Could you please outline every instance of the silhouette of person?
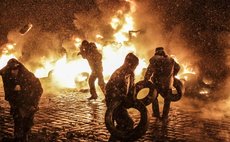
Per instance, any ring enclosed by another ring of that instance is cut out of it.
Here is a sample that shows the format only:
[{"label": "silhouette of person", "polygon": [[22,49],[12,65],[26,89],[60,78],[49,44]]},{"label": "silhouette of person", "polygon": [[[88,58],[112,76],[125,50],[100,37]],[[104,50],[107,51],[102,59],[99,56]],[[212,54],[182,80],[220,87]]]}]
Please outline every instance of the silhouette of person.
[{"label": "silhouette of person", "polygon": [[148,81],[151,77],[151,81],[156,85],[157,93],[156,99],[154,100],[152,104],[153,116],[160,118],[159,106],[158,101],[158,94],[159,94],[164,98],[164,102],[162,118],[165,120],[167,120],[170,107],[170,102],[171,102],[168,96],[172,94],[172,90],[174,78],[175,75],[179,72],[180,68],[179,64],[175,62],[173,58],[169,57],[165,52],[163,47],[157,47],[155,50],[155,54],[154,56],[150,58],[148,67],[145,75],[144,80]]},{"label": "silhouette of person", "polygon": [[[106,85],[106,104],[108,108],[113,102],[117,101],[126,101],[127,98],[126,98],[129,93],[132,93],[134,86],[134,77],[135,79],[134,71],[139,63],[139,59],[132,53],[128,53],[126,57],[124,62],[122,66],[117,69],[111,76],[107,84]],[[114,111],[114,115],[113,117],[117,124],[117,129],[125,130],[129,130],[133,128],[134,123],[124,106],[120,106]],[[116,139],[114,136],[111,136],[109,141],[112,141]]]},{"label": "silhouette of person", "polygon": [[33,73],[26,69],[24,65],[15,59],[10,59],[7,63],[7,64],[4,68],[0,70],[0,73],[2,77],[5,95],[5,100],[9,102],[10,106],[10,113],[13,117],[14,123],[14,137],[15,141],[19,142],[23,142],[28,141],[28,135],[33,125],[34,114],[38,111],[38,104],[41,96],[43,92],[43,89],[40,82],[38,78],[35,77]]},{"label": "silhouette of person", "polygon": [[95,86],[95,82],[97,78],[98,80],[98,84],[100,87],[104,95],[105,93],[105,84],[103,74],[102,57],[101,53],[98,51],[96,46],[95,43],[90,43],[86,40],[83,40],[81,45],[80,47],[80,51],[78,54],[82,55],[83,58],[87,60],[92,71],[89,78],[88,83],[89,84],[91,97],[88,98],[88,100],[95,99],[99,98],[98,97]]}]

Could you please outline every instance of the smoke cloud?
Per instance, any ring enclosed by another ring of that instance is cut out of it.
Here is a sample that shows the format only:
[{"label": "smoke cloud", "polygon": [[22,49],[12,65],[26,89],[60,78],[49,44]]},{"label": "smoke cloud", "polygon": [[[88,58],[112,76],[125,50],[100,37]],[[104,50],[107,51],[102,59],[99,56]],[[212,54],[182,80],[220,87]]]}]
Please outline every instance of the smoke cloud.
[{"label": "smoke cloud", "polygon": [[[229,11],[230,3],[224,0],[216,1],[217,0],[203,1],[191,0],[186,2],[182,0],[170,1],[166,1],[154,0],[153,5],[155,10],[160,12],[162,15],[163,26],[166,32],[172,32],[179,24],[180,28],[179,38],[188,44],[184,44],[185,49],[192,51],[191,54],[196,56],[198,59],[196,64],[199,68],[200,76],[205,77],[212,79],[217,89],[222,88],[227,78],[229,70],[226,51],[229,50],[229,47],[223,39],[226,35],[223,33],[229,32],[230,26],[229,28],[230,9]],[[177,39],[172,37],[172,41]],[[174,52],[181,51],[178,50]]]},{"label": "smoke cloud", "polygon": [[[32,64],[36,67],[41,66],[35,61],[50,58],[54,58],[53,60],[59,56],[59,49],[61,50],[63,40],[68,39],[74,35],[87,39],[91,41],[95,41],[95,34],[101,34],[105,40],[110,40],[115,31],[110,27],[111,16],[116,15],[118,10],[122,10],[125,13],[133,9],[131,4],[136,5],[136,10],[133,14],[136,26],[135,31],[140,30],[139,36],[131,41],[136,45],[138,54],[144,57],[148,60],[153,54],[155,47],[159,46],[163,46],[169,54],[173,54],[181,61],[192,64],[193,67],[197,69],[196,73],[200,76],[202,82],[205,77],[213,82],[214,91],[230,90],[224,85],[229,81],[228,77],[230,61],[230,39],[229,35],[230,25],[230,2],[225,0],[206,0],[202,1],[198,0],[146,0],[142,1],[132,0],[90,0],[64,1],[60,0],[54,1],[50,0],[44,1],[34,1],[28,0],[14,1],[2,0],[0,3],[0,45],[9,41],[17,41],[16,47],[21,51],[22,56],[21,60],[28,61],[28,65]],[[20,27],[29,22],[35,25],[30,32],[23,37],[18,36],[16,32]],[[228,93],[222,93],[214,92],[220,96],[228,96]]]},{"label": "smoke cloud", "polygon": [[137,26],[145,31],[141,37],[137,40],[138,47],[143,54],[148,55],[148,58],[153,55],[155,47],[160,46],[165,47],[167,52],[176,56],[179,60],[192,65],[201,83],[204,84],[205,80],[207,79],[212,82],[212,90],[215,97],[213,98],[218,98],[216,94],[220,97],[228,97],[228,94],[219,93],[219,91],[223,90],[225,85],[228,81],[229,69],[229,47],[230,15],[230,2],[222,0],[218,1],[214,0],[206,1],[191,0],[187,1],[181,0],[166,1],[156,0],[147,0],[140,2],[136,1],[137,9],[135,15]]}]

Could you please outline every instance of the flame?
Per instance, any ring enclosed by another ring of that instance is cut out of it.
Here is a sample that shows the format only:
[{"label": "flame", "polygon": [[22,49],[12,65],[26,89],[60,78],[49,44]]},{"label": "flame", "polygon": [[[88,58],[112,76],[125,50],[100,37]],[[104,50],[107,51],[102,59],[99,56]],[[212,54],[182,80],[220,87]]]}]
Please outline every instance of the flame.
[{"label": "flame", "polygon": [[83,72],[90,72],[90,69],[86,60],[80,60],[80,59],[77,61],[72,61],[68,62],[66,56],[63,57],[63,58],[56,62],[53,72],[53,75],[55,79],[55,82],[59,85],[63,87],[67,87],[74,88],[76,86],[75,81],[77,76],[81,74]]},{"label": "flame", "polygon": [[[123,64],[126,55],[131,52],[136,53],[136,49],[135,45],[130,42],[129,41],[129,31],[133,30],[135,26],[134,21],[132,17],[132,13],[135,12],[135,6],[131,4],[132,6],[131,11],[125,14],[124,14],[122,10],[118,10],[116,14],[111,20],[110,24],[111,26],[116,32],[113,36],[114,36],[114,40],[116,44],[110,44],[106,46],[103,47],[103,52],[102,50],[103,56],[103,62],[104,72],[105,76],[109,76],[113,72],[119,67]],[[137,74],[141,74],[142,70],[146,65],[146,63],[144,59],[140,59],[140,60],[139,64],[135,72]],[[126,0],[129,2],[131,1]]]},{"label": "flame", "polygon": [[42,68],[38,68],[35,72],[35,76],[39,77],[44,77],[48,76],[49,73],[50,72],[52,72],[51,76],[48,77],[52,77],[52,81],[56,86],[66,88],[72,88],[76,87],[76,82],[78,81],[82,81],[85,77],[83,76],[82,78],[78,77],[83,75],[81,74],[84,72],[90,73],[91,71],[86,60],[80,59],[78,60],[68,61],[66,55],[63,56],[63,57],[54,63],[52,65],[52,63],[48,61],[44,62],[44,63]]},{"label": "flame", "polygon": [[11,51],[15,49],[15,45],[17,44],[13,43],[8,43],[4,46],[3,47],[2,52],[2,56],[0,58],[0,69],[2,69],[7,63],[11,58],[13,58],[17,59],[15,55],[10,53],[12,52]]},{"label": "flame", "polygon": [[79,47],[81,45],[82,39],[78,38],[75,38],[74,46],[75,45],[77,47]]},{"label": "flame", "polygon": [[[114,42],[109,43],[105,45],[95,41],[96,45],[101,52],[103,56],[103,61],[102,59],[103,67],[103,73],[106,79],[108,79],[112,72],[113,72],[119,67],[123,64],[125,56],[130,52],[136,53],[136,49],[135,45],[129,42],[129,31],[134,30],[134,21],[131,15],[135,9],[133,6],[131,12],[125,13],[121,10],[118,10],[115,16],[111,18],[110,26],[116,31],[114,35]],[[41,77],[42,75],[47,74],[47,70],[52,71],[52,77],[54,82],[60,86],[65,87],[76,87],[76,82],[86,80],[86,76],[82,76],[82,73],[90,73],[91,71],[88,64],[87,60],[83,59],[76,59],[68,62],[66,56],[62,57],[64,58],[59,59],[56,63],[52,65],[48,63],[44,63],[44,67],[36,70],[36,75]],[[147,66],[144,59],[140,59],[139,65],[135,71],[136,75],[141,73],[143,68]],[[83,39],[77,38],[76,37],[74,45],[79,48]],[[95,35],[96,39],[103,39],[103,36],[99,34]]]},{"label": "flame", "polygon": [[43,67],[36,69],[34,73],[36,77],[40,78],[47,77],[49,72],[53,69],[54,65],[48,60],[44,61],[43,62]]},{"label": "flame", "polygon": [[[102,62],[103,64],[103,73],[106,81],[115,70],[123,64],[126,55],[131,52],[135,53],[139,58],[139,64],[135,72],[137,76],[141,75],[143,68],[147,68],[147,64],[144,58],[141,57],[136,54],[136,46],[130,41],[129,32],[135,30],[135,23],[132,14],[136,11],[136,7],[134,2],[129,0],[125,0],[131,4],[131,10],[125,13],[121,10],[118,10],[115,15],[111,18],[110,26],[114,29],[113,41],[110,43],[106,43],[108,42],[103,43],[103,36],[99,34],[95,35],[96,39],[101,42],[94,41],[96,45],[102,54],[103,56]],[[38,68],[34,71],[35,76],[39,78],[46,77],[52,77],[52,83],[56,86],[67,88],[75,88],[79,82],[86,81],[91,71],[87,60],[80,58],[73,59],[69,60],[66,55],[54,62],[50,59],[45,59],[41,61],[42,67]],[[9,44],[4,53],[0,59],[2,64],[0,67],[4,66],[10,58],[17,58],[13,54],[9,54],[11,49],[14,49],[14,44]],[[195,74],[193,70],[186,65],[182,65],[184,71],[178,75],[179,78],[184,74],[188,73]],[[77,51],[80,46],[83,39],[77,37],[77,38],[73,39]],[[134,32],[134,36],[138,36],[135,34]]]},{"label": "flame", "polygon": [[190,67],[186,64],[182,64],[183,70],[183,74],[196,74],[194,70],[192,70],[194,69]]},{"label": "flame", "polygon": [[103,39],[103,36],[99,34],[97,34],[96,37],[98,39]]},{"label": "flame", "polygon": [[[129,32],[130,31],[134,29],[134,21],[131,15],[131,12],[126,14],[122,14],[124,13],[120,10],[118,10],[117,12],[117,16],[116,14],[112,19],[110,23],[111,27],[116,31],[118,31],[113,35],[115,39],[115,41],[116,41],[120,43],[122,43],[129,40],[129,37],[127,35]],[[125,17],[123,18],[118,18],[120,17]]]},{"label": "flame", "polygon": [[208,96],[208,95],[210,92],[210,90],[206,88],[203,88],[198,92],[202,95]]},{"label": "flame", "polygon": [[182,72],[179,72],[179,73],[176,77],[180,79],[183,79],[187,81],[189,79],[189,75],[195,75],[196,74],[194,70],[192,69],[194,68],[192,68],[186,64],[181,64],[182,68]]},{"label": "flame", "polygon": [[12,54],[8,55],[2,55],[0,58],[0,69],[2,69],[7,63],[11,58],[13,58],[18,59]]},{"label": "flame", "polygon": [[189,73],[191,75],[195,75],[196,73],[192,67],[188,64],[184,63],[186,64],[182,63],[180,63],[178,59],[177,59],[175,55],[171,55],[171,56],[177,63],[181,65],[181,69],[179,73],[178,74],[177,76],[176,74],[176,78],[181,79],[183,79],[187,81],[189,79],[188,77]]}]

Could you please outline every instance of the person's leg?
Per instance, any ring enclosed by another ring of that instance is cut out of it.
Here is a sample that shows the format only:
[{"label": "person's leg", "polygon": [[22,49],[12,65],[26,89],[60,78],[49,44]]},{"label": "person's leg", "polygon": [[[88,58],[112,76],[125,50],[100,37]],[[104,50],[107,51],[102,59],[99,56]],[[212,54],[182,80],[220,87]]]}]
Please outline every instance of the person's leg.
[{"label": "person's leg", "polygon": [[153,113],[152,116],[155,117],[159,118],[160,116],[159,106],[158,97],[158,90],[156,94],[154,94],[155,96],[155,98],[152,103],[152,109]]},{"label": "person's leg", "polygon": [[168,116],[170,108],[170,104],[171,102],[169,98],[169,95],[172,95],[169,93],[172,93],[172,90],[170,89],[165,91],[168,91],[164,93],[167,93],[165,98],[164,99],[163,113],[162,116],[163,119],[168,119]]},{"label": "person's leg", "polygon": [[163,113],[162,116],[163,119],[168,119],[169,109],[170,111],[170,105],[171,101],[167,99],[164,99]]},{"label": "person's leg", "polygon": [[23,126],[22,119],[19,114],[19,113],[14,112],[13,116],[14,122],[14,141],[19,142],[21,142],[23,139]]},{"label": "person's leg", "polygon": [[24,134],[23,132],[23,138],[25,142],[29,141],[28,140],[28,137],[31,131],[32,126],[34,125],[33,121],[34,117],[34,114],[31,114],[31,115],[23,119],[23,127],[24,125],[23,130]]},{"label": "person's leg", "polygon": [[104,78],[102,73],[99,73],[98,76],[98,84],[100,87],[104,95],[105,95],[105,85]]},{"label": "person's leg", "polygon": [[93,73],[92,73],[89,78],[88,84],[89,83],[91,97],[87,99],[89,100],[93,99],[97,99],[98,96],[97,95],[95,85],[96,75]]},{"label": "person's leg", "polygon": [[[104,97],[106,95],[105,86],[104,78],[102,73],[101,72],[98,76],[98,84],[101,89],[101,92],[102,90]],[[102,102],[105,102],[105,99],[103,99]]]}]

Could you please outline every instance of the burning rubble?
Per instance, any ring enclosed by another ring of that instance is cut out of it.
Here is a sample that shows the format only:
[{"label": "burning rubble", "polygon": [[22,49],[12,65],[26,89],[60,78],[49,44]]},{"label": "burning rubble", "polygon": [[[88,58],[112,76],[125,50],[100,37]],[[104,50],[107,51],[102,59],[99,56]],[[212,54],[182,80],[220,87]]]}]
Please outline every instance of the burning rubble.
[{"label": "burning rubble", "polygon": [[[192,58],[188,59],[185,60],[186,56],[192,57],[193,51],[185,51],[188,45],[178,40],[175,38],[182,39],[179,35],[181,31],[177,30],[168,35],[164,30],[162,25],[156,23],[161,22],[156,15],[156,17],[148,15],[153,15],[152,6],[158,6],[150,1],[151,7],[147,1],[142,3],[130,0],[125,0],[123,1],[113,1],[115,2],[97,1],[94,5],[93,3],[94,8],[90,8],[86,14],[87,9],[83,9],[75,13],[73,22],[78,32],[65,38],[60,39],[56,34],[46,32],[42,33],[38,32],[36,25],[28,24],[21,28],[18,34],[20,40],[11,41],[1,47],[1,67],[11,58],[16,58],[22,61],[40,78],[49,78],[50,83],[61,88],[84,88],[86,84],[84,83],[88,78],[90,71],[86,61],[77,56],[81,40],[88,39],[96,44],[103,56],[103,63],[105,80],[107,80],[111,73],[112,72],[121,65],[126,54],[130,52],[137,54],[140,59],[140,64],[136,71],[137,77],[137,81],[142,79],[143,72],[147,66],[149,58],[153,50],[157,45],[161,44],[165,46],[166,50],[173,54],[174,59],[178,57],[178,63],[183,66],[177,77],[185,81],[186,87],[186,94],[193,96],[196,94],[208,97],[218,83],[207,70],[208,77],[204,75],[203,71],[208,69],[201,69],[202,65],[195,63]],[[195,62],[202,59],[202,58],[196,56]],[[162,8],[167,7],[162,2]],[[192,64],[188,64],[189,59],[191,59]],[[177,53],[178,50],[182,51],[181,53]],[[183,50],[179,50],[182,48],[186,48]],[[196,48],[196,52],[200,51]],[[150,44],[152,46],[147,48]]]},{"label": "burning rubble", "polygon": [[[49,45],[59,47],[64,45],[57,45],[57,43],[53,43],[49,44],[49,40],[54,40],[47,38],[47,34],[43,34],[43,42],[38,38],[33,38],[26,41],[20,55],[15,54],[15,51],[21,51],[17,49],[16,43],[12,44],[8,43],[2,47],[2,53],[1,60],[2,66],[11,58],[19,58],[27,63],[31,68],[37,77],[42,78],[49,78],[50,83],[57,87],[66,88],[80,88],[85,86],[81,86],[88,78],[88,74],[90,73],[90,69],[85,60],[83,60],[76,56],[76,53],[79,52],[79,47],[82,40],[80,37],[74,36],[69,40],[71,44],[65,45],[62,55],[61,53],[58,57],[56,53],[48,54],[38,54],[42,56],[34,58],[32,52],[56,52],[53,50],[44,50],[45,47],[50,48]],[[92,38],[92,34],[90,37],[95,40],[95,43],[102,53],[103,55],[104,76],[108,79],[108,78],[113,71],[121,65],[123,61],[126,54],[130,52],[134,52],[138,55],[136,46],[133,41],[140,33],[141,35],[141,30],[135,30],[135,22],[132,16],[136,12],[135,5],[131,7],[125,7],[122,9],[118,9],[110,19],[109,25],[112,30],[113,35],[108,39],[104,38],[103,35],[97,34]],[[147,59],[143,57],[140,57],[140,64],[136,71],[137,77],[138,75],[140,79],[143,72],[147,65]],[[19,32],[23,37],[32,28],[32,24],[26,24]],[[187,80],[187,76],[184,74],[194,74],[194,72],[188,70],[187,66],[183,66],[183,73],[180,74]],[[39,64],[36,68],[31,64]],[[77,23],[78,27],[83,23]],[[30,57],[31,58],[37,61],[31,61]],[[112,62],[113,66],[110,66]],[[130,1],[125,2],[129,3]]]}]

